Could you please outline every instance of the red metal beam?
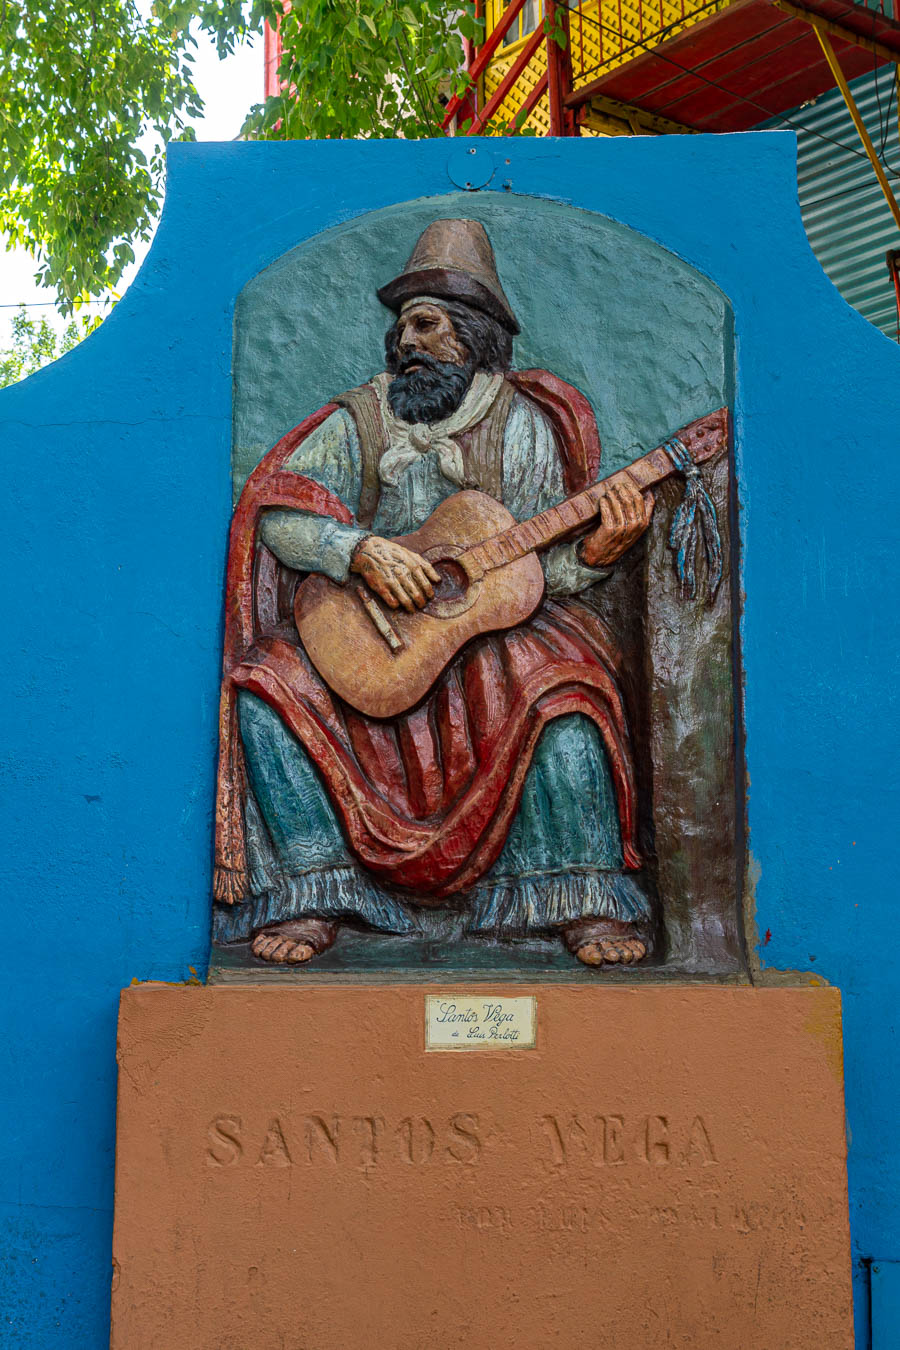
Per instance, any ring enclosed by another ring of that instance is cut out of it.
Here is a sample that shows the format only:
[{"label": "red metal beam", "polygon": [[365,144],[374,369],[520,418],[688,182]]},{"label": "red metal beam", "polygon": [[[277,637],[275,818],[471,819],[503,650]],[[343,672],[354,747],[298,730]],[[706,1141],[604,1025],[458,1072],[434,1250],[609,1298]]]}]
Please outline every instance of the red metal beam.
[{"label": "red metal beam", "polygon": [[[645,51],[572,93],[567,101],[571,107],[597,96],[609,97],[702,130],[740,131],[782,113],[833,87],[834,82],[809,23],[826,8],[831,32],[837,11],[848,8],[844,0],[803,0],[803,18],[796,0],[788,0],[783,9],[769,0],[738,0],[723,10],[699,21],[681,34],[660,43],[646,42]],[[880,13],[866,11],[878,33],[878,51],[871,50],[872,41],[847,29],[839,40],[848,79],[894,57],[892,47],[900,47],[900,26]]]},{"label": "red metal beam", "polygon": [[864,46],[873,42],[884,46],[896,53],[900,53],[900,24],[896,18],[854,0],[787,0],[778,6],[786,11],[798,11],[800,18],[808,14],[837,25],[840,31],[828,30],[834,35],[841,37],[851,33]]},{"label": "red metal beam", "polygon": [[[809,35],[803,34],[768,54],[741,65],[731,73],[724,72],[719,62],[709,62],[699,67],[697,80],[679,79],[677,84],[670,82],[640,99],[641,106],[706,130],[724,132],[745,130],[818,96],[833,87],[833,80],[823,61],[817,58]],[[845,55],[851,78],[872,70],[872,58],[858,48],[845,47]]]},{"label": "red metal beam", "polygon": [[589,100],[594,94],[611,92],[607,87],[609,81],[615,79],[617,83],[615,97],[638,105],[646,93],[656,94],[665,84],[684,78],[677,66],[666,60],[664,55],[670,51],[679,64],[692,70],[711,58],[751,42],[761,34],[790,23],[786,17],[759,0],[738,0],[726,9],[702,19],[674,38],[655,43],[649,34],[642,44],[629,49],[630,60],[573,91],[568,102],[573,106]]},{"label": "red metal beam", "polygon": [[[707,124],[711,116],[718,128],[722,119],[727,119],[727,129],[751,126],[785,109],[785,97],[789,97],[788,107],[795,106],[814,94],[808,91],[822,92],[821,86],[831,87],[822,68],[821,54],[811,34],[801,33],[767,51],[756,51],[753,59],[732,70],[723,70],[717,62],[702,67],[702,73],[722,87],[694,83],[693,90],[684,91],[676,98],[670,98],[671,85],[665,100],[670,116],[688,117],[697,117],[699,125]],[[866,57],[866,69],[871,58]]]},{"label": "red metal beam", "polygon": [[279,31],[280,23],[274,27],[266,20],[264,27],[264,98],[276,96],[282,91],[278,75],[278,71],[282,58],[283,53],[281,36]]},{"label": "red metal beam", "polygon": [[[725,46],[721,37],[711,56],[708,51],[694,59],[689,73],[683,74],[673,67],[670,79],[653,91],[653,100],[661,99],[669,107],[684,99],[707,93],[721,99],[728,97],[706,81],[723,85],[738,102],[742,95],[752,96],[806,68],[810,63],[821,64],[814,51],[815,41],[809,42],[810,34],[788,23],[771,29],[752,41],[736,47]],[[679,52],[679,64],[689,64]]]},{"label": "red metal beam", "polygon": [[[470,37],[463,40],[464,56],[467,72],[473,64],[476,57],[477,47]],[[484,0],[475,0],[474,13],[474,19],[479,20],[484,19]]]},{"label": "red metal beam", "polygon": [[[550,135],[555,136],[572,136],[578,134],[573,113],[566,105],[565,101],[572,88],[572,72],[570,52],[569,6],[556,0],[545,0],[545,22],[549,30],[546,41],[550,122]],[[563,48],[553,35],[558,27],[562,32],[566,41]]]},{"label": "red metal beam", "polygon": [[543,25],[539,24],[494,93],[482,109],[477,113],[468,134],[476,134],[490,119],[503,102],[516,81],[527,66],[544,39]]},{"label": "red metal beam", "polygon": [[[680,91],[666,89],[666,95],[679,96],[694,73],[718,81],[726,72],[725,57],[730,70],[750,64],[759,55],[772,52],[809,34],[807,24],[793,19],[783,11],[777,0],[736,0],[725,9],[697,21],[676,37],[655,42],[652,36],[626,50],[631,60],[573,91],[567,102],[573,108],[599,93],[640,106],[649,95],[655,108],[665,86],[681,84]],[[883,59],[892,59],[892,49],[900,53],[900,25],[879,12],[841,0],[796,0],[783,9],[807,12],[844,25],[846,42],[861,41],[865,50],[876,44]],[[803,101],[801,97],[773,108],[773,115]],[[803,65],[816,64],[824,74],[825,63],[818,53]],[[859,74],[873,65],[870,56],[858,69]],[[777,29],[781,30],[776,43],[768,41]],[[867,25],[867,36],[858,31],[862,24]],[[756,50],[751,49],[761,38],[765,43]],[[710,62],[716,62],[718,69],[713,72]],[[696,88],[705,82],[698,77]],[[823,87],[831,87],[830,79]]]},{"label": "red metal beam", "polygon": [[[480,77],[524,4],[526,0],[511,0],[493,31],[482,46],[477,57],[467,72],[473,86]],[[464,97],[454,96],[449,102],[441,127],[446,131],[459,110],[464,101]]]},{"label": "red metal beam", "polygon": [[[474,117],[478,104],[478,83],[471,83],[460,99],[459,105],[454,115],[457,123],[471,121]],[[467,38],[464,42],[464,56],[467,73],[477,59],[478,51],[477,46],[472,40]],[[475,20],[480,20],[484,19],[485,0],[475,0],[474,13]]]}]

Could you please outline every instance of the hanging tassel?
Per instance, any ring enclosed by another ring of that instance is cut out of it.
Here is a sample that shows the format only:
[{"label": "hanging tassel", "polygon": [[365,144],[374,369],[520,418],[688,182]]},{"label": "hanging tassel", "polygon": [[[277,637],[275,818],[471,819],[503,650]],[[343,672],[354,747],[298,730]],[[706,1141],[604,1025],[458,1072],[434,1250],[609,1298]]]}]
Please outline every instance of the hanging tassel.
[{"label": "hanging tassel", "polygon": [[220,750],[216,802],[216,840],[213,894],[216,901],[229,905],[243,902],[249,893],[249,879],[246,855],[243,801],[246,788],[245,771],[237,722],[235,689],[226,675],[223,684],[220,705]]},{"label": "hanging tassel", "polygon": [[683,475],[685,482],[684,496],[674,515],[669,536],[669,545],[675,555],[675,567],[684,598],[696,599],[695,555],[699,546],[704,549],[707,563],[707,600],[711,603],[715,596],[722,578],[722,549],[715,506],[703,482],[700,470],[693,461],[685,445],[676,437],[663,446],[677,470]]}]

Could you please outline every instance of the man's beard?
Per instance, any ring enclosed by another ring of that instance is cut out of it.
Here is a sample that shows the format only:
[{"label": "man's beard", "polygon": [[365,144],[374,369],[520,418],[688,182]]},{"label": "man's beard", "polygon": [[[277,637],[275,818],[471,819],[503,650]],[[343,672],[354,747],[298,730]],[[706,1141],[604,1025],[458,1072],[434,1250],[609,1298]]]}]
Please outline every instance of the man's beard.
[{"label": "man's beard", "polygon": [[[439,361],[426,353],[413,353],[398,360],[396,373],[388,388],[387,395],[390,407],[396,417],[409,423],[431,423],[443,420],[456,411],[464,399],[474,372],[472,366]],[[409,370],[413,364],[417,369]]]}]

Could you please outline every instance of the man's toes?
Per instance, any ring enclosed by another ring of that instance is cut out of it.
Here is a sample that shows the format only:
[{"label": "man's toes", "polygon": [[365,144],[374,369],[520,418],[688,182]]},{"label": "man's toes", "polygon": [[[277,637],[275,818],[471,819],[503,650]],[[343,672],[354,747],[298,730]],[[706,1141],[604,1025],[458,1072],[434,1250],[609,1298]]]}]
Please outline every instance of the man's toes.
[{"label": "man's toes", "polygon": [[306,962],[310,960],[314,953],[314,948],[309,944],[305,942],[294,942],[283,959],[288,963],[297,964]]},{"label": "man's toes", "polygon": [[616,963],[620,959],[608,942],[594,941],[583,945],[577,952],[578,959],[588,965],[597,966],[610,962]]},{"label": "man's toes", "polygon": [[579,960],[588,965],[617,964],[631,965],[641,960],[646,954],[646,945],[641,939],[633,938],[607,939],[594,940],[585,944],[577,950],[576,954]]},{"label": "man's toes", "polygon": [[308,961],[315,955],[315,949],[312,944],[301,939],[290,938],[274,933],[261,932],[251,942],[251,953],[257,958],[271,962],[298,964]]},{"label": "man's toes", "polygon": [[272,961],[280,959],[281,949],[287,945],[284,940],[275,935],[269,934],[261,937],[253,947],[254,953],[263,960]]}]

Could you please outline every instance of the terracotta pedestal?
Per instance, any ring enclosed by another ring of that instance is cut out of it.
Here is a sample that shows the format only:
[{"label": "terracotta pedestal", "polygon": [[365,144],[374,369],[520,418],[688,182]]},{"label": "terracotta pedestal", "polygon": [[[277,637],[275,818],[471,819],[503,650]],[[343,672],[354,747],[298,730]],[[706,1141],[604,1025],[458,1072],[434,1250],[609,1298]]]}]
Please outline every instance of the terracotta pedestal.
[{"label": "terracotta pedestal", "polygon": [[666,1345],[729,1350],[847,1350],[852,1346],[839,994],[832,989],[606,988],[515,985],[493,993],[537,996],[536,1047],[452,1053],[425,1050],[422,987],[136,987],[122,996],[112,1346],[117,1350],[531,1350],[653,1350]]}]

